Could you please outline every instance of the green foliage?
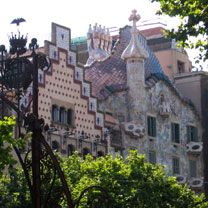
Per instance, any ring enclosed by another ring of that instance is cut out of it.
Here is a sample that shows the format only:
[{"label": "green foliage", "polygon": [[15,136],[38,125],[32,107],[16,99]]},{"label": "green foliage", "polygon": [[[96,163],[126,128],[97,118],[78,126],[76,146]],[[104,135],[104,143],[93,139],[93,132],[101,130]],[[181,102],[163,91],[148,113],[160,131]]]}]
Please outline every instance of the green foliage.
[{"label": "green foliage", "polygon": [[25,141],[20,138],[15,139],[13,134],[15,127],[15,117],[10,118],[5,116],[4,120],[0,120],[0,207],[14,208],[23,208],[30,207],[29,204],[31,200],[29,200],[29,194],[27,185],[24,178],[23,171],[20,169],[16,170],[14,166],[16,163],[16,161],[12,152],[14,146],[21,148],[25,145]]},{"label": "green foliage", "polygon": [[26,183],[24,174],[21,168],[13,169],[15,168],[11,169],[10,169],[9,173],[1,176],[0,179],[0,207],[13,208],[28,208],[32,207],[30,195],[30,193],[28,189],[27,183]]},{"label": "green foliage", "polygon": [[173,177],[167,177],[164,172],[163,167],[147,163],[144,156],[138,155],[136,151],[131,151],[126,161],[124,161],[122,157],[118,156],[115,158],[109,155],[105,157],[101,157],[94,160],[91,156],[87,156],[85,160],[83,160],[76,154],[71,157],[63,159],[62,166],[67,177],[68,183],[72,192],[73,198],[75,202],[83,190],[92,185],[98,185],[107,190],[112,200],[112,207],[115,208],[140,208],[138,207],[147,208],[175,208],[173,207],[182,208],[208,207],[208,204],[203,203],[204,199],[202,195],[196,195],[186,186],[179,185]]},{"label": "green foliage", "polygon": [[[89,155],[84,159],[80,158],[77,153],[69,157],[63,157],[59,156],[59,160],[67,180],[68,185],[71,191],[73,200],[76,204],[81,193],[87,188],[91,186],[98,186],[104,188],[108,194],[112,204],[112,208],[184,208],[204,208],[208,207],[208,203],[204,202],[204,195],[196,195],[186,186],[182,186],[177,183],[174,177],[167,177],[162,166],[148,163],[143,155],[139,155],[136,151],[131,151],[126,160],[119,156],[113,157],[109,155],[95,159]],[[0,180],[0,207],[17,208],[31,207],[31,201],[29,192],[22,169],[11,169],[8,175],[1,175]],[[91,197],[99,195],[98,190],[93,192],[90,192],[88,196]],[[79,207],[87,208],[87,201],[84,197],[83,204]],[[61,198],[61,206],[66,208],[66,202]],[[57,178],[54,183],[59,185],[59,181]],[[54,197],[57,197],[56,191],[53,190]],[[97,206],[101,208],[106,206]],[[47,184],[45,189],[48,189]]]},{"label": "green foliage", "polygon": [[[177,30],[172,29],[169,33],[169,36],[176,39],[180,44],[182,46],[199,49],[200,53],[197,61],[201,60],[205,61],[208,57],[208,29],[207,31],[208,25],[208,5],[207,0],[151,0],[151,2],[160,2],[160,10],[156,13],[160,14],[164,14],[172,17],[176,17],[177,16],[181,18],[181,22]],[[197,40],[193,41],[192,37],[197,38]]]},{"label": "green foliage", "polygon": [[11,152],[12,150],[12,146],[14,146],[18,144],[19,142],[19,140],[15,140],[13,136],[13,132],[15,124],[15,118],[11,118],[5,117],[3,121],[0,120],[0,175],[2,175],[3,171],[4,170],[6,166],[12,166],[15,162],[15,161],[12,156]]}]

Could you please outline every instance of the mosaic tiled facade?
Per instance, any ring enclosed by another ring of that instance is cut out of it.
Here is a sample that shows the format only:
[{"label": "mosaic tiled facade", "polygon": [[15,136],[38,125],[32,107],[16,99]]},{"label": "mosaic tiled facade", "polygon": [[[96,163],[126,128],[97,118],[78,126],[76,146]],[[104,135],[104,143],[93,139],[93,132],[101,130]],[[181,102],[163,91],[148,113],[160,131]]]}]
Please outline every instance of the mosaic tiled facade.
[{"label": "mosaic tiled facade", "polygon": [[201,134],[202,134],[200,119],[196,110],[192,103],[184,98],[165,75],[156,57],[148,46],[144,37],[137,31],[135,21],[139,19],[137,15],[134,11],[130,19],[134,21],[133,28],[127,27],[120,29],[119,39],[110,57],[99,63],[96,62],[85,69],[86,78],[92,82],[92,93],[99,98],[99,107],[102,111],[107,112],[119,121],[119,123],[109,128],[112,133],[112,137],[110,150],[111,154],[118,152],[125,157],[130,149],[137,149],[140,153],[144,153],[150,162],[157,162],[165,165],[168,175],[176,175],[179,182],[183,183],[189,180],[191,187],[197,188],[202,188],[203,181],[202,177],[203,173],[202,160],[201,154],[202,150]]},{"label": "mosaic tiled facade", "polygon": [[[110,48],[106,49],[104,44],[102,48],[108,51],[108,55],[102,60],[93,60],[84,68],[77,64],[77,54],[71,48],[71,36],[70,29],[64,27],[53,23],[52,26],[52,42],[46,41],[45,46],[42,50],[50,57],[52,65],[49,71],[45,73],[39,72],[39,115],[43,118],[48,125],[46,132],[47,140],[51,145],[53,149],[56,149],[66,155],[70,155],[75,149],[83,155],[90,153],[95,156],[100,156],[109,153],[114,155],[118,152],[125,157],[130,149],[138,149],[139,152],[145,154],[150,162],[157,162],[166,166],[166,170],[169,175],[175,174],[181,184],[186,181],[190,181],[191,186],[197,188],[202,188],[202,169],[201,154],[202,150],[201,137],[201,126],[199,117],[194,107],[188,100],[184,99],[171,82],[164,74],[162,69],[157,59],[152,51],[147,44],[146,39],[134,28],[127,26],[120,30],[119,39],[110,53]],[[29,93],[22,102],[23,108],[25,103],[29,101]],[[136,13],[131,18],[134,22],[134,16]]]}]

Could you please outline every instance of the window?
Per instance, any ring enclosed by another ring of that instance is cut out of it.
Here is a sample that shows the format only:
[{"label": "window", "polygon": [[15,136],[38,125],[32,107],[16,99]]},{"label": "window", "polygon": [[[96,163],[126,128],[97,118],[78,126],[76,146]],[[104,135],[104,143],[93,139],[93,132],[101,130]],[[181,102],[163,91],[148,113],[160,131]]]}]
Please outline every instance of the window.
[{"label": "window", "polygon": [[57,151],[59,151],[59,143],[56,141],[52,141],[52,150]]},{"label": "window", "polygon": [[59,110],[58,106],[54,105],[52,105],[52,121],[54,122],[58,122],[59,120]]},{"label": "window", "polygon": [[67,152],[68,156],[74,155],[73,154],[75,150],[74,146],[71,144],[69,144],[68,147],[68,151]]},{"label": "window", "polygon": [[155,164],[156,162],[156,152],[154,151],[149,151],[149,162]]},{"label": "window", "polygon": [[197,162],[193,160],[189,160],[189,165],[190,177],[197,177]]},{"label": "window", "polygon": [[73,122],[73,113],[72,109],[68,109],[67,112],[67,124],[71,126]]},{"label": "window", "polygon": [[185,71],[185,67],[184,62],[179,61],[177,62],[178,68],[178,73],[184,73]]},{"label": "window", "polygon": [[67,125],[72,126],[73,124],[73,110],[71,109],[66,109],[63,107],[61,107],[54,105],[52,107],[52,121],[54,122],[58,122],[58,123]]},{"label": "window", "polygon": [[147,119],[148,131],[148,135],[152,137],[156,137],[156,118],[154,117],[148,116]]},{"label": "window", "polygon": [[171,132],[172,142],[176,143],[180,143],[180,128],[179,124],[175,123],[171,123]]},{"label": "window", "polygon": [[180,163],[179,158],[174,157],[172,160],[172,162],[173,174],[180,174]]},{"label": "window", "polygon": [[197,142],[198,140],[198,129],[196,127],[192,126],[187,126],[187,142]]},{"label": "window", "polygon": [[84,159],[86,156],[86,155],[90,154],[90,150],[86,147],[84,149],[83,147],[82,153]]},{"label": "window", "polygon": [[59,117],[59,122],[63,124],[65,123],[65,108],[61,107],[60,106]]}]

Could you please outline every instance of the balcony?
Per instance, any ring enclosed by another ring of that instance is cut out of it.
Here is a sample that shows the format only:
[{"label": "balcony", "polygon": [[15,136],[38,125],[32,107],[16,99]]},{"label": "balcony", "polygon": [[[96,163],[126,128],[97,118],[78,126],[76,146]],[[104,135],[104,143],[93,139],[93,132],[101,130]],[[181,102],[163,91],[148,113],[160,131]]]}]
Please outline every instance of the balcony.
[{"label": "balcony", "polygon": [[135,138],[140,138],[144,137],[145,131],[144,127],[142,125],[138,124],[130,123],[131,122],[127,123],[126,122],[124,129],[125,127],[125,131],[126,133],[131,135],[132,136],[137,137]]},{"label": "balcony", "polygon": [[201,154],[203,146],[202,147],[202,142],[190,142],[186,145],[187,149],[187,153],[192,154]]},{"label": "balcony", "polygon": [[178,183],[181,184],[185,184],[187,180],[187,178],[185,176],[181,175],[177,175],[175,176]]},{"label": "balcony", "polygon": [[192,178],[189,183],[191,188],[196,189],[201,189],[203,186],[203,178]]}]

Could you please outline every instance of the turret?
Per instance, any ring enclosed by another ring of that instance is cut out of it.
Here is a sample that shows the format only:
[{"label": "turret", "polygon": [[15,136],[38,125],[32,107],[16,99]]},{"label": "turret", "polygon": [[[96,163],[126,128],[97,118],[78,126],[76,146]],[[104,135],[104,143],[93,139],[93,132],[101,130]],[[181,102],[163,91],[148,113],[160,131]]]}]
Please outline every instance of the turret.
[{"label": "turret", "polygon": [[143,82],[144,85],[145,81],[144,66],[144,61],[147,57],[148,59],[148,53],[143,47],[138,38],[138,35],[139,31],[137,30],[136,23],[140,19],[140,15],[135,13],[137,13],[137,11],[133,9],[132,13],[129,18],[129,21],[133,21],[133,26],[131,30],[131,38],[130,42],[126,48],[123,52],[121,56],[122,60],[123,58],[127,63],[127,84],[129,84],[133,81],[139,81]]},{"label": "turret", "polygon": [[145,76],[144,61],[149,57],[148,53],[143,47],[138,38],[138,35],[139,31],[137,30],[136,23],[140,18],[140,15],[136,14],[138,12],[135,10],[133,10],[132,13],[129,18],[129,21],[133,21],[133,25],[131,31],[131,38],[130,42],[126,48],[123,52],[121,56],[121,58],[125,60],[126,61],[126,65],[127,71],[126,69],[127,77],[127,84],[128,88],[129,88],[127,101],[129,105],[129,120],[136,120],[138,121],[140,116],[140,112],[143,112],[143,108],[145,100],[145,92],[146,94],[145,85]]}]

